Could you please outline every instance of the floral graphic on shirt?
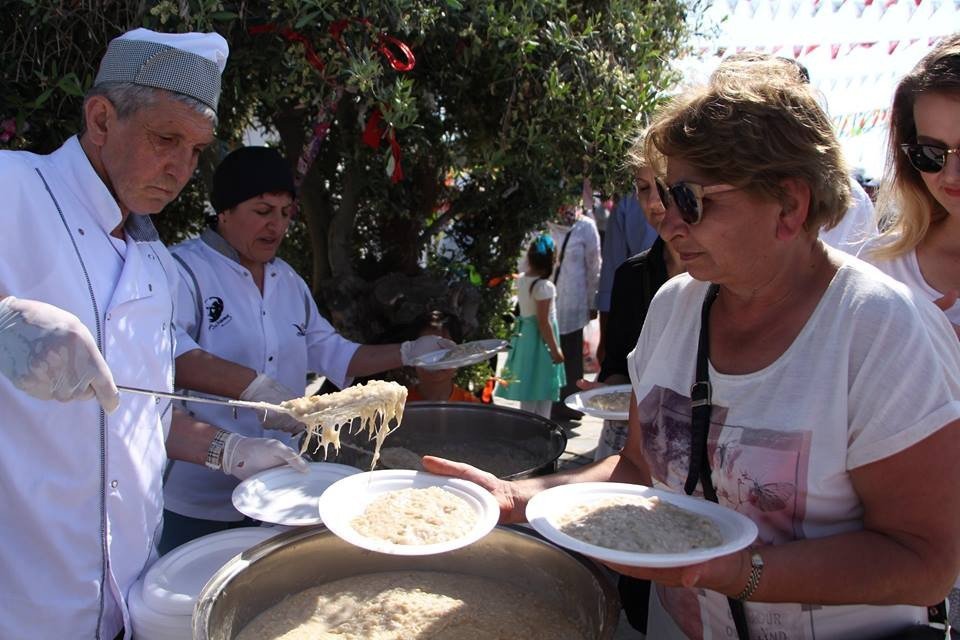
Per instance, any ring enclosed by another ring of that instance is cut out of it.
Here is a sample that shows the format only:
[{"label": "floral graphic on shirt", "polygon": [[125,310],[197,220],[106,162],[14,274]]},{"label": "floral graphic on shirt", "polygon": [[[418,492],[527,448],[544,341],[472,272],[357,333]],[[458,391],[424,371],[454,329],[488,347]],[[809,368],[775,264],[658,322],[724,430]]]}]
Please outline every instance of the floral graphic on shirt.
[{"label": "floral graphic on shirt", "polygon": [[[758,525],[760,544],[780,544],[804,537],[803,522],[806,510],[806,488],[812,434],[810,430],[778,430],[774,424],[767,429],[727,424],[729,410],[725,407],[713,405],[707,445],[714,484],[720,504],[744,514]],[[688,473],[691,442],[691,401],[689,397],[655,385],[638,404],[639,420],[642,426],[642,448],[655,483],[681,493]],[[712,620],[708,626],[714,633],[733,630],[726,598],[699,590],[657,588],[660,600],[673,619],[690,638],[703,638],[701,619]],[[769,605],[778,608],[776,615],[763,613],[765,605],[750,604],[747,610],[769,622],[761,630],[773,637],[805,638],[806,617],[800,615],[800,606],[796,612],[783,610],[793,605]]]}]

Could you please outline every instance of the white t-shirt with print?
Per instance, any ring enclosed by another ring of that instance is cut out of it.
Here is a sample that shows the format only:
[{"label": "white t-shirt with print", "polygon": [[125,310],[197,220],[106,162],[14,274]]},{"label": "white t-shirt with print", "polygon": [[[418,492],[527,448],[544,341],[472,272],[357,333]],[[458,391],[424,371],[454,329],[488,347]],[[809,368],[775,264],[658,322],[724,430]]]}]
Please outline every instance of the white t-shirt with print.
[{"label": "white t-shirt with print", "polygon": [[[894,258],[886,259],[880,259],[873,255],[872,251],[889,240],[885,238],[879,238],[864,245],[858,256],[862,259],[872,264],[896,280],[901,282],[931,301],[941,298],[944,294],[933,288],[924,278],[921,271],[915,249]],[[954,324],[960,325],[960,302],[946,311],[947,318]]]},{"label": "white t-shirt with print", "polygon": [[[758,525],[761,544],[779,544],[862,529],[862,506],[851,482],[850,471],[904,450],[960,416],[960,346],[946,320],[934,305],[914,297],[908,289],[855,258],[847,256],[809,320],[789,348],[771,365],[746,375],[726,375],[709,368],[714,400],[708,446],[713,477],[720,503],[751,518]],[[702,302],[708,286],[683,273],[660,289],[652,304],[636,348],[629,356],[630,375],[643,427],[642,444],[656,486],[682,493],[689,462],[690,434],[690,387],[693,382]],[[832,606],[750,603],[746,605],[752,638],[788,638],[795,640],[871,638],[909,624],[927,621],[923,607]],[[652,598],[648,638],[736,638],[727,598],[715,592],[657,587]]]}]

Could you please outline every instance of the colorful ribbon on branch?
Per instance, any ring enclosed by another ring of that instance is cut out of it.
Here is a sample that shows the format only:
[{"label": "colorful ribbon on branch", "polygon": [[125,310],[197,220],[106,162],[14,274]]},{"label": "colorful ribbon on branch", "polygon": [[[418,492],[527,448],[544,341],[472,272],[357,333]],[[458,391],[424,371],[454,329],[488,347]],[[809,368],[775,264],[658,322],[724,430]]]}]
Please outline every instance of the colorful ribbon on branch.
[{"label": "colorful ribbon on branch", "polygon": [[[295,183],[298,188],[318,155],[320,147],[328,134],[340,100],[343,95],[343,87],[325,74],[326,64],[317,54],[307,37],[291,28],[269,23],[250,27],[247,31],[252,35],[276,33],[289,42],[303,45],[305,59],[320,75],[323,80],[332,87],[331,95],[320,107],[317,119],[312,129],[312,136],[305,146],[297,162]],[[381,32],[373,33],[377,49],[393,69],[399,72],[408,72],[414,68],[416,60],[410,47],[397,38]],[[388,172],[393,183],[403,180],[404,176],[401,164],[402,153],[394,127],[389,127],[385,133],[391,148],[391,158],[388,164]],[[362,142],[377,150],[385,128],[380,109],[375,106],[362,134]],[[344,32],[353,22],[369,29],[371,22],[364,18],[336,20],[327,27],[329,33],[343,51],[348,50],[343,37]],[[401,56],[395,53],[395,48]]]}]

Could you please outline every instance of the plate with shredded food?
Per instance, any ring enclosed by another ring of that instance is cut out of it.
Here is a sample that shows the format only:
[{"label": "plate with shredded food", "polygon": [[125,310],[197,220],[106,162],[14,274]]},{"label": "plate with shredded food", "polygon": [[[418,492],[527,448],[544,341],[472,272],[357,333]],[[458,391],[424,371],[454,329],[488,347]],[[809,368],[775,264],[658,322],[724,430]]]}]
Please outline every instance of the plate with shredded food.
[{"label": "plate with shredded food", "polygon": [[509,347],[509,342],[505,340],[489,339],[462,343],[452,347],[424,354],[415,358],[411,364],[429,370],[436,370],[451,369],[476,364],[492,357],[498,352],[503,351]]},{"label": "plate with shredded food", "polygon": [[323,493],[319,502],[319,510],[324,523],[330,531],[350,544],[377,552],[396,555],[431,555],[464,547],[482,538],[493,529],[499,519],[499,505],[491,493],[473,482],[419,471],[399,470],[378,470],[350,476],[339,480]]},{"label": "plate with shredded food", "polygon": [[564,401],[568,408],[596,417],[609,420],[626,421],[628,418],[630,398],[632,388],[630,384],[603,386],[579,392],[566,397]]},{"label": "plate with shredded food", "polygon": [[302,473],[286,465],[267,469],[251,476],[236,486],[232,494],[232,502],[236,509],[245,515],[259,521],[290,526],[302,526],[322,523],[316,503],[326,489],[342,478],[360,473],[356,468],[338,463],[317,462],[308,464],[308,473]]},{"label": "plate with shredded food", "polygon": [[733,553],[753,543],[758,533],[756,525],[747,517],[731,509],[703,499],[632,484],[605,482],[589,482],[558,486],[540,492],[529,501],[526,510],[527,519],[534,529],[555,544],[600,560],[630,566],[652,568],[679,567],[698,563]]}]

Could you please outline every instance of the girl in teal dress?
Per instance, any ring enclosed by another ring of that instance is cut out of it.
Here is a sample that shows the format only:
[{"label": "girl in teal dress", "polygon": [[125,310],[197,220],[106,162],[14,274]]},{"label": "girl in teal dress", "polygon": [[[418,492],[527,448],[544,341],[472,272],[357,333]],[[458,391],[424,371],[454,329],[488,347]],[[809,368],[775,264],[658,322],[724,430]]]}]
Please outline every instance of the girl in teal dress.
[{"label": "girl in teal dress", "polygon": [[549,418],[551,402],[559,400],[560,390],[566,382],[563,364],[564,357],[559,345],[555,303],[556,287],[550,279],[554,264],[555,244],[549,235],[540,235],[531,244],[527,253],[527,269],[518,281],[519,314],[517,330],[511,340],[511,346],[501,378],[495,391],[495,396],[520,401],[521,409]]}]

